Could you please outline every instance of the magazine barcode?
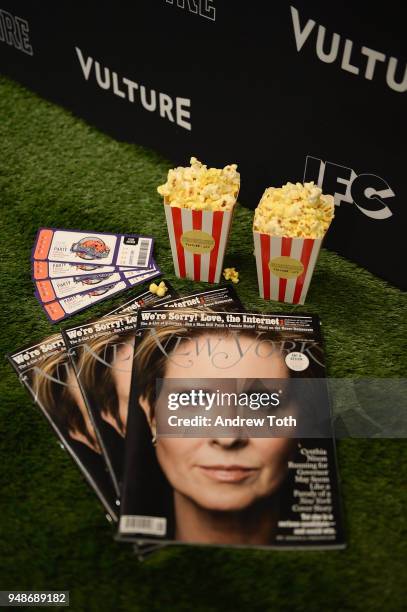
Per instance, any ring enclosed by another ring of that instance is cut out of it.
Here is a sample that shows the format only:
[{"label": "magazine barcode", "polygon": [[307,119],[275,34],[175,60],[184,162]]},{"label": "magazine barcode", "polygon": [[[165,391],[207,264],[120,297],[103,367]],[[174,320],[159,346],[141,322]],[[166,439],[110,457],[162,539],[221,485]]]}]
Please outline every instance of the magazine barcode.
[{"label": "magazine barcode", "polygon": [[150,241],[145,239],[141,239],[139,245],[139,253],[137,265],[140,266],[144,266],[146,265],[149,252]]},{"label": "magazine barcode", "polygon": [[120,519],[120,532],[124,534],[129,533],[136,533],[153,535],[162,536],[166,534],[167,521],[166,518],[137,515],[123,515]]}]

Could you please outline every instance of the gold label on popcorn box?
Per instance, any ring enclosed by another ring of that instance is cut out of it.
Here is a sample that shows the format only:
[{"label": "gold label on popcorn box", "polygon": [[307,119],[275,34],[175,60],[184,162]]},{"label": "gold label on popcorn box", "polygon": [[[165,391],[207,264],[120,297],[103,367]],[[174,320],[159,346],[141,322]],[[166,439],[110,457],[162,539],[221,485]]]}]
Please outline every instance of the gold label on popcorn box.
[{"label": "gold label on popcorn box", "polygon": [[269,269],[271,273],[280,278],[290,279],[295,278],[301,275],[304,270],[304,266],[302,262],[298,260],[288,256],[280,256],[272,259],[268,264]]},{"label": "gold label on popcorn box", "polygon": [[215,240],[212,235],[200,230],[191,230],[183,233],[181,237],[181,243],[184,249],[189,252],[199,254],[209,253],[214,248],[215,244]]}]

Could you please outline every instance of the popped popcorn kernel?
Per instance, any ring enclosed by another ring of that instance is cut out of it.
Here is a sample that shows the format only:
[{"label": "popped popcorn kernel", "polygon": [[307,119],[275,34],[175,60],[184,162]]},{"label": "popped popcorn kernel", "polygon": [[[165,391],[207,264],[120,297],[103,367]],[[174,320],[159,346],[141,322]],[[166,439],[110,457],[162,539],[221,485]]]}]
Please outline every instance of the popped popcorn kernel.
[{"label": "popped popcorn kernel", "polygon": [[239,272],[233,267],[231,268],[225,268],[223,272],[223,275],[226,280],[231,280],[236,285],[239,281]]},{"label": "popped popcorn kernel", "polygon": [[149,287],[149,291],[154,294],[155,294],[159,297],[163,297],[167,293],[168,289],[164,281],[161,281],[158,286],[156,283],[151,283]]},{"label": "popped popcorn kernel", "polygon": [[157,188],[158,193],[164,197],[165,203],[173,207],[187,208],[194,210],[209,210],[213,211],[224,210],[231,211],[235,205],[240,185],[240,175],[237,171],[237,164],[226,165],[223,169],[209,168],[194,157],[190,158],[190,167],[179,167],[169,170],[166,183]]},{"label": "popped popcorn kernel", "polygon": [[311,238],[323,238],[334,216],[334,200],[332,196],[322,194],[322,190],[311,181],[303,184],[298,182],[295,184],[288,182],[280,188],[271,187],[266,189],[255,211],[253,227],[254,231],[277,236]]}]

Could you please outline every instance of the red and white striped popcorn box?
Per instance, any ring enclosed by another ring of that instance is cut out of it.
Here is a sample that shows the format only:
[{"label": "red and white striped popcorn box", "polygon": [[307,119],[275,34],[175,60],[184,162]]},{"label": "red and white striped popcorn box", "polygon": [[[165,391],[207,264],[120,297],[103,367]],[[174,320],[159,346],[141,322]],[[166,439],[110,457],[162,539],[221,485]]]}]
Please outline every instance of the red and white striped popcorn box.
[{"label": "red and white striped popcorn box", "polygon": [[222,273],[224,257],[232,221],[234,208],[230,211],[205,211],[169,206],[164,199],[164,206],[176,277],[212,283],[218,283]]},{"label": "red and white striped popcorn box", "polygon": [[253,231],[257,271],[260,296],[265,299],[295,304],[304,304],[323,239],[294,238],[273,236]]}]

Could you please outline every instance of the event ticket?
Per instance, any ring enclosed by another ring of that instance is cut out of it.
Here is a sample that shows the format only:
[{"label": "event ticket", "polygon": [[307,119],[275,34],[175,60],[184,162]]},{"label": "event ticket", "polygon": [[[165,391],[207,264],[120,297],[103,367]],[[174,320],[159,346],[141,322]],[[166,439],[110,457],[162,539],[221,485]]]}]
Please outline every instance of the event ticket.
[{"label": "event ticket", "polygon": [[158,267],[153,271],[147,272],[143,274],[137,274],[126,277],[126,273],[122,273],[130,287],[147,281],[156,277],[162,274],[159,268]]},{"label": "event ticket", "polygon": [[123,271],[126,277],[140,275],[150,271],[155,272],[158,268],[154,260],[152,258],[149,268],[143,268],[133,267],[135,268],[108,266],[102,266],[91,264],[77,264],[32,260],[32,276],[33,280],[43,280],[51,278],[61,278],[75,276],[91,276],[94,274],[113,273]]},{"label": "event ticket", "polygon": [[147,280],[154,278],[160,274],[159,267],[155,264],[148,269],[140,269],[124,272],[106,272],[83,276],[76,276],[47,279],[34,281],[37,296],[40,302],[47,303],[59,298],[64,298],[77,293],[82,293],[120,281],[124,281],[129,286],[133,286]]},{"label": "event ticket", "polygon": [[121,280],[101,286],[99,285],[87,291],[75,294],[59,299],[57,298],[46,303],[42,303],[41,298],[37,292],[35,294],[48,318],[53,323],[58,322],[98,302],[108,298],[126,289],[133,287],[162,274],[158,266],[155,271],[129,278],[124,278],[121,272]]},{"label": "event ticket", "polygon": [[96,303],[114,295],[124,290],[128,287],[124,281],[120,281],[115,283],[98,288],[92,290],[84,293],[80,293],[58,300],[53,301],[43,305],[43,308],[49,320],[53,323],[60,321]]},{"label": "event ticket", "polygon": [[[126,267],[102,266],[91,264],[76,264],[56,262],[33,260],[32,265],[32,276],[33,280],[43,280],[49,278],[58,278],[76,276],[90,276],[93,272],[98,274],[103,273],[111,273],[123,270],[131,270]],[[140,270],[140,268],[134,268],[133,271]],[[145,267],[141,270],[145,271]]]},{"label": "event ticket", "polygon": [[152,258],[151,264],[148,268],[144,268],[130,269],[132,270],[127,269],[122,272],[123,277],[127,279],[131,279],[142,276],[146,279],[158,275],[155,273],[161,271],[153,259]]},{"label": "event ticket", "polygon": [[47,303],[58,298],[64,298],[75,294],[80,293],[108,285],[118,282],[122,280],[122,273],[103,273],[90,276],[76,276],[57,279],[48,279],[35,281],[36,292],[41,303]]},{"label": "event ticket", "polygon": [[33,260],[70,263],[87,262],[100,266],[121,266],[131,268],[137,267],[142,268],[148,268],[151,261],[154,241],[152,237],[138,235],[101,233],[77,231],[52,228],[42,228],[38,231],[33,251]]}]

